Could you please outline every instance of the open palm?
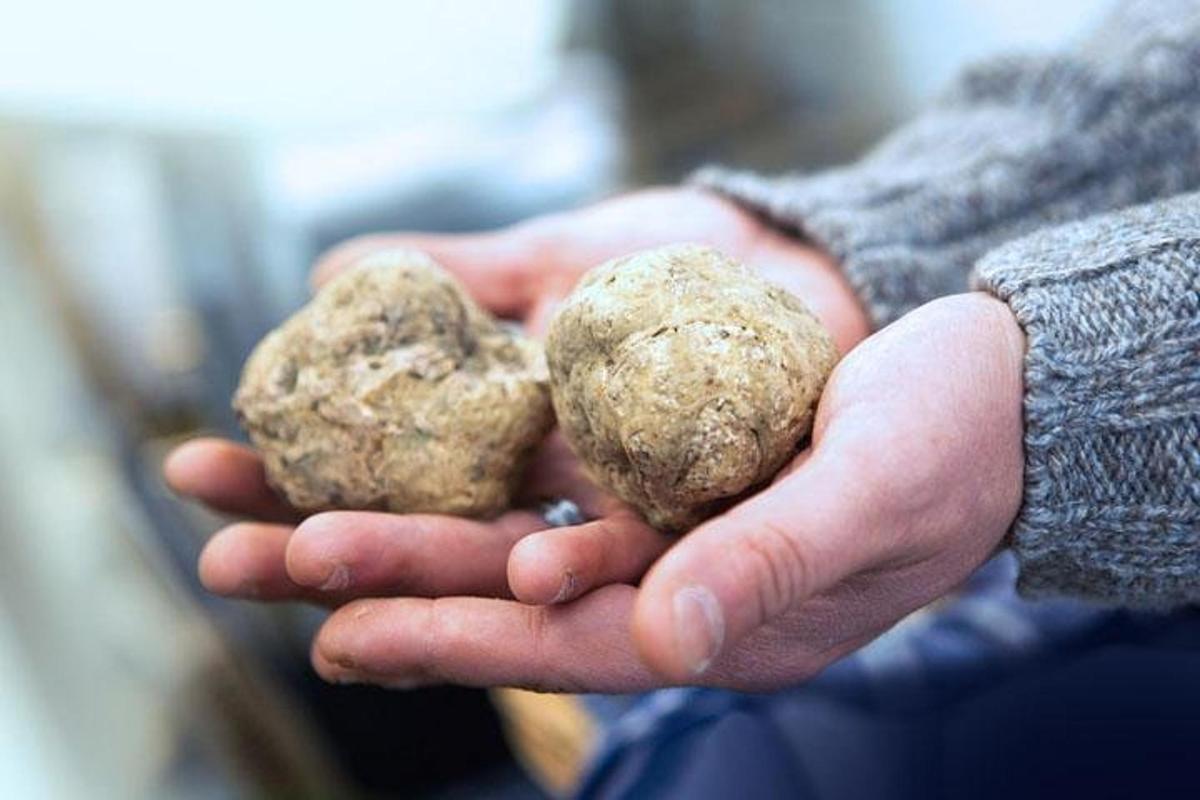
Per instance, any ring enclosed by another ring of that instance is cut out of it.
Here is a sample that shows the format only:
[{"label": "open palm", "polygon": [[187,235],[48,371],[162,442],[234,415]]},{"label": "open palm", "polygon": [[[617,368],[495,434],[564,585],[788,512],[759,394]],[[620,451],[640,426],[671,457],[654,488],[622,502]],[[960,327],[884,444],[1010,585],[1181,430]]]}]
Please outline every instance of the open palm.
[{"label": "open palm", "polygon": [[[303,520],[268,487],[260,459],[251,449],[226,440],[202,439],[183,444],[168,460],[165,473],[173,488],[223,511],[248,518],[221,531],[207,544],[200,563],[201,580],[215,593],[265,600],[308,600],[334,606],[360,597],[516,597],[531,603],[563,602],[593,587],[637,581],[673,540],[649,528],[631,509],[594,486],[557,433],[535,455],[519,499],[521,508],[486,522],[429,514],[399,515],[354,511],[324,513]],[[641,192],[581,210],[543,217],[496,232],[458,236],[387,234],[351,240],[322,259],[313,272],[315,286],[374,250],[402,246],[424,250],[455,274],[485,307],[540,334],[557,305],[588,268],[630,251],[681,241],[706,242],[758,268],[767,277],[801,297],[829,327],[843,352],[864,336],[868,328],[860,308],[832,263],[820,253],[773,231],[725,201],[696,190],[664,189]],[[573,500],[591,522],[554,531],[533,507],[556,497]]]},{"label": "open palm", "polygon": [[[980,295],[960,295],[933,302],[871,337],[847,355],[832,375],[819,407],[812,446],[766,489],[676,540],[636,587],[610,582],[570,602],[545,605],[474,597],[360,599],[331,614],[315,639],[311,657],[319,673],[329,680],[403,687],[436,682],[519,686],[558,691],[629,692],[676,684],[700,684],[762,691],[799,682],[878,635],[911,611],[950,591],[996,550],[1018,511],[1022,487],[1022,333],[1003,302]],[[514,587],[523,587],[526,572],[546,573],[552,561],[528,546],[533,536],[515,545],[508,564]],[[557,569],[571,569],[570,553],[559,552]],[[571,536],[580,528],[566,528],[537,536]]]}]

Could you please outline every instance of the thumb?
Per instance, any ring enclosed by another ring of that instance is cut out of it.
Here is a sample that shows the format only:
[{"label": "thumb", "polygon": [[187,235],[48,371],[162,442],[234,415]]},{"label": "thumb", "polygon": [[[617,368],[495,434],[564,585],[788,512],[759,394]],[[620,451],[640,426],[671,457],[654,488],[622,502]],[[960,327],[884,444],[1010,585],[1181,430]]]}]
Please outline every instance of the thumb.
[{"label": "thumb", "polygon": [[642,583],[633,617],[633,634],[641,656],[650,667],[674,682],[694,682],[712,663],[758,627],[869,565],[878,544],[868,533],[872,527],[864,483],[854,479],[852,461],[834,453],[816,451],[794,471],[755,496],[688,533],[658,563]]}]

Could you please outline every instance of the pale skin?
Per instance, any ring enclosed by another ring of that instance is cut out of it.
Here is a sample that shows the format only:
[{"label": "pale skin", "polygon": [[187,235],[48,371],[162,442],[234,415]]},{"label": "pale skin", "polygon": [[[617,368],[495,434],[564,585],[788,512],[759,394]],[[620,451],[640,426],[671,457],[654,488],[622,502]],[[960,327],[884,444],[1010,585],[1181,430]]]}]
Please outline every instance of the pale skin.
[{"label": "pale skin", "polygon": [[650,530],[629,508],[590,485],[560,438],[551,437],[530,470],[525,498],[572,497],[594,521],[550,530],[534,511],[514,510],[488,523],[430,515],[330,512],[300,520],[267,486],[258,456],[239,444],[205,438],[184,444],[166,461],[166,477],[175,490],[245,519],[219,532],[206,546],[198,566],[204,586],[221,595],[259,600],[305,600],[334,608],[312,644],[312,664],[326,680],[404,687],[445,682],[482,686],[513,685],[549,690],[626,692],[689,683],[759,691],[799,682],[875,637],[908,613],[952,590],[999,547],[1021,504],[1023,334],[1006,305],[982,294],[955,295],[929,304],[873,335],[856,298],[829,257],[760,223],[728,202],[698,190],[662,188],[489,233],[464,236],[383,235],[351,241],[320,260],[313,274],[317,285],[373,249],[398,246],[423,248],[458,276],[483,305],[538,331],[586,268],[619,254],[670,242],[702,241],[750,264],[803,299],[831,330],[843,357],[820,402],[811,444],[768,488],[680,538]]}]

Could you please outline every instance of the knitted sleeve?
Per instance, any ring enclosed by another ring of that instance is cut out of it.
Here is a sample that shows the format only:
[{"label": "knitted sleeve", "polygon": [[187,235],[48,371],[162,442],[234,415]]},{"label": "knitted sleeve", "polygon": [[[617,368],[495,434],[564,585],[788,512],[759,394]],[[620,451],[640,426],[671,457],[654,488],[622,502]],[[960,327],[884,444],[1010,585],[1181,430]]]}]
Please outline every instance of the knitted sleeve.
[{"label": "knitted sleeve", "polygon": [[1145,0],[1122,5],[1093,35],[1068,52],[1045,58],[1003,58],[969,69],[945,97],[917,119],[896,131],[857,164],[813,175],[772,178],[717,168],[702,170],[692,180],[728,196],[775,223],[815,242],[838,260],[876,325],[883,325],[936,296],[966,290],[971,267],[986,251],[1036,229],[1200,187],[1200,0]]},{"label": "knitted sleeve", "polygon": [[1021,565],[1019,585],[1025,595],[1070,594],[1137,606],[1163,606],[1200,601],[1200,194],[1191,194],[1039,232],[986,255],[977,268],[976,284],[1007,301],[1027,335],[1025,417],[1025,496],[1012,541]]},{"label": "knitted sleeve", "polygon": [[1069,52],[1046,58],[1000,59],[970,69],[940,103],[892,135],[855,165],[814,175],[771,178],[719,169],[704,170],[694,178],[834,255],[878,326],[935,297],[970,289],[972,266],[980,261],[974,284],[1007,301],[1027,334],[1025,418],[1025,496],[1012,541],[1021,565],[1019,584],[1025,594],[1072,594],[1143,607],[1200,601],[1200,194],[1112,213],[1108,212],[1200,188],[1200,0],[1145,0],[1123,4],[1096,33]]}]

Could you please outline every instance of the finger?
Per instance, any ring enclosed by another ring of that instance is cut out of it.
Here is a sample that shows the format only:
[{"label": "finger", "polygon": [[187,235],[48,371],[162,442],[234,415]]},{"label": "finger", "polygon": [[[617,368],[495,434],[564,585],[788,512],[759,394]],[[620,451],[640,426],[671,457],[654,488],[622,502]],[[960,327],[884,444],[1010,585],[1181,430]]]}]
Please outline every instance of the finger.
[{"label": "finger", "polygon": [[512,511],[492,521],[482,522],[447,516],[423,514],[402,515],[348,511],[323,513],[309,518],[299,526],[286,551],[286,571],[293,583],[322,592],[347,593],[359,596],[400,594],[430,597],[457,594],[503,597],[509,596],[505,572],[510,549],[521,537],[547,524],[534,512]]},{"label": "finger", "polygon": [[550,529],[531,534],[515,544],[508,561],[508,583],[514,596],[526,603],[541,604],[561,603],[576,598],[597,587],[615,583],[635,583],[674,539],[659,532],[630,512],[568,527]]},{"label": "finger", "polygon": [[405,233],[368,235],[352,239],[336,247],[320,258],[313,270],[311,282],[316,289],[349,266],[374,253],[394,249],[414,249],[423,251],[457,277],[477,301],[496,314],[516,318],[523,317],[534,301],[539,246],[534,226],[517,225],[497,232],[455,235],[409,234]]},{"label": "finger", "polygon": [[215,594],[228,597],[271,601],[313,599],[308,589],[291,581],[285,569],[285,551],[293,529],[286,525],[245,522],[232,525],[220,531],[209,540],[202,552],[199,561],[199,577],[204,587]]},{"label": "finger", "polygon": [[313,665],[321,676],[333,682],[372,682],[399,688],[441,682],[478,686],[518,686],[548,691],[583,691],[628,692],[650,689],[659,682],[638,659],[629,634],[628,621],[636,590],[627,586],[609,586],[565,606],[532,606],[505,600],[469,598],[362,600],[349,605],[331,615],[317,635],[312,652]]},{"label": "finger", "polygon": [[754,497],[689,533],[655,565],[644,582],[634,617],[633,629],[641,654],[652,668],[675,681],[690,680],[704,673],[713,662],[761,625],[870,564],[883,543],[876,537],[873,505],[865,483],[857,480],[851,462],[834,450],[814,453],[803,466]]},{"label": "finger", "polygon": [[194,498],[219,511],[271,521],[291,522],[301,517],[268,486],[262,460],[251,448],[230,441],[213,438],[201,438],[184,443],[169,454],[163,465],[165,480],[175,491]]}]

